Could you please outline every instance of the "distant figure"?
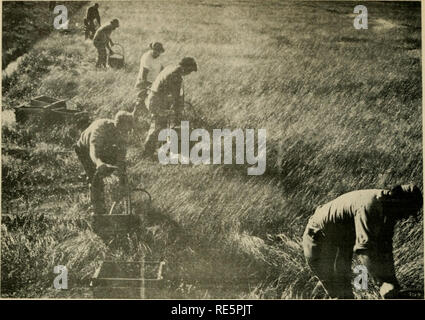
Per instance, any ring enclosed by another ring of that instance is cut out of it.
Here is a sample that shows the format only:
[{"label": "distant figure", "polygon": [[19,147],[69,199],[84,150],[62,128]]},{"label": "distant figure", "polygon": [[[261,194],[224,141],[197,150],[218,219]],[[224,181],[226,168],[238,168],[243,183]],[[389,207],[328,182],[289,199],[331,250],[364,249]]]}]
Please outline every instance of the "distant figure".
[{"label": "distant figure", "polygon": [[88,38],[93,39],[93,37],[96,31],[96,27],[94,21],[96,20],[99,28],[101,26],[101,22],[99,13],[98,9],[99,7],[98,3],[95,3],[95,4],[87,9],[87,12],[85,20],[84,18],[85,32],[85,39],[87,40]]},{"label": "distant figure", "polygon": [[138,90],[138,96],[137,105],[138,109],[142,108],[145,109],[145,101],[148,95],[148,90],[158,75],[164,68],[159,58],[161,54],[165,51],[162,44],[159,42],[154,42],[149,45],[149,50],[143,54],[140,63],[140,67],[139,72],[136,83],[136,87]]},{"label": "distant figure", "polygon": [[194,71],[197,72],[197,65],[193,57],[184,57],[178,65],[171,65],[166,67],[156,78],[151,87],[147,102],[147,108],[151,114],[151,123],[145,143],[144,152],[144,157],[153,159],[158,139],[158,135],[161,130],[167,127],[167,122],[170,116],[170,112],[171,110],[176,118],[180,116],[184,105],[183,97],[179,94],[182,88],[183,77]]},{"label": "distant figure", "polygon": [[124,191],[127,183],[126,176],[126,164],[125,160],[127,149],[128,134],[133,129],[134,123],[134,113],[120,111],[115,115],[115,120],[105,119],[99,119],[94,121],[86,130],[82,132],[81,136],[75,147],[75,151],[86,172],[87,180],[91,183],[90,188],[91,201],[95,214],[106,214],[105,204],[103,179],[111,174],[115,169],[120,181],[121,189]]},{"label": "distant figure", "polygon": [[363,265],[367,267],[368,274],[374,278],[381,287],[380,293],[383,298],[396,298],[400,287],[395,276],[392,241],[395,223],[399,220],[407,218],[411,215],[416,215],[423,205],[423,200],[421,192],[417,186],[411,184],[407,185],[398,185],[389,190],[374,189],[353,191],[345,194],[328,203],[318,207],[313,215],[309,220],[303,238],[304,254],[309,265],[321,282],[331,298],[354,298],[351,286],[351,282],[353,273],[351,269],[353,252],[358,255]]},{"label": "distant figure", "polygon": [[101,27],[97,30],[93,40],[94,45],[98,52],[98,59],[96,65],[98,68],[102,67],[106,68],[107,58],[107,48],[112,56],[113,52],[111,48],[114,44],[110,37],[113,30],[119,27],[119,19],[114,19],[107,25]]}]

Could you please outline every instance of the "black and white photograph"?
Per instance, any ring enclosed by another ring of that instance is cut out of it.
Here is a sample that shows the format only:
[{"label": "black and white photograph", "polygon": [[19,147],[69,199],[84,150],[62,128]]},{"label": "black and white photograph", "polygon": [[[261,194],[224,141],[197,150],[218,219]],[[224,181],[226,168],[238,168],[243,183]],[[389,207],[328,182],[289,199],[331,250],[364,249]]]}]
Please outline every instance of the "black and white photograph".
[{"label": "black and white photograph", "polygon": [[[1,266],[0,299],[8,299],[293,300],[339,300],[424,299],[423,148],[421,20],[421,1],[161,0],[130,1],[2,1],[1,224]],[[217,315],[249,316],[253,306],[247,302],[213,309]],[[168,314],[201,317],[212,310],[176,304]]]}]

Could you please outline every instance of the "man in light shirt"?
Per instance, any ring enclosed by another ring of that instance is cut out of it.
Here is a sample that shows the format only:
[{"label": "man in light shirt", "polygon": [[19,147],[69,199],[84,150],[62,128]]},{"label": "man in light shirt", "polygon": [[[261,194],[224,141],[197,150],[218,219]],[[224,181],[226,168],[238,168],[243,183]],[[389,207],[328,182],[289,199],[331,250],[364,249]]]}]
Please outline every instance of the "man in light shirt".
[{"label": "man in light shirt", "polygon": [[417,214],[422,207],[423,203],[422,193],[418,187],[412,184],[406,185],[397,185],[389,190],[378,189],[358,190],[347,193],[317,208],[313,216],[309,220],[303,238],[304,254],[307,262],[324,287],[331,298],[354,298],[351,286],[352,274],[351,270],[353,253],[357,254],[370,275],[374,278],[381,287],[380,291],[382,298],[396,298],[400,287],[395,275],[392,240],[394,232],[394,227],[397,221]]},{"label": "man in light shirt", "polygon": [[136,83],[136,87],[138,91],[137,105],[137,109],[146,109],[145,104],[145,100],[148,95],[148,90],[158,75],[164,68],[159,58],[161,54],[165,51],[162,44],[159,42],[154,42],[149,45],[149,50],[143,54],[140,63],[140,67],[139,72]]}]

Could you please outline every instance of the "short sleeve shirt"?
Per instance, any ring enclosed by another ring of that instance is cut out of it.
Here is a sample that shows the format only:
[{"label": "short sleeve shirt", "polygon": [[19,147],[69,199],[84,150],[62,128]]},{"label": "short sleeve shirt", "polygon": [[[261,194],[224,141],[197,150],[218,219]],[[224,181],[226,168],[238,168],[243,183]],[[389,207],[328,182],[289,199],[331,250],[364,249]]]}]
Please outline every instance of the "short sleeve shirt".
[{"label": "short sleeve shirt", "polygon": [[151,49],[145,53],[143,55],[140,62],[140,67],[136,85],[140,84],[142,81],[142,76],[143,70],[144,68],[149,70],[147,77],[147,81],[151,83],[153,83],[158,75],[161,71],[162,67],[162,64],[160,58],[161,57],[153,58]]}]

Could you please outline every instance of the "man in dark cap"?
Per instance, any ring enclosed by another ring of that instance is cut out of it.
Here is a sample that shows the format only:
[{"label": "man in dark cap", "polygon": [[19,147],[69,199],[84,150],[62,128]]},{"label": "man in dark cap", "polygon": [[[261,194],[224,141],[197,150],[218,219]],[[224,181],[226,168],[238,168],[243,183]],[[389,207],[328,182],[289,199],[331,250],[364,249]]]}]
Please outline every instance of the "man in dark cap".
[{"label": "man in dark cap", "polygon": [[422,207],[423,203],[422,193],[418,187],[412,184],[397,185],[389,190],[381,189],[358,190],[347,193],[317,208],[313,216],[309,220],[303,238],[304,254],[307,262],[320,281],[331,298],[354,298],[351,286],[352,274],[351,268],[353,252],[357,254],[370,275],[377,281],[381,288],[380,293],[383,298],[394,298],[398,295],[399,285],[395,275],[392,241],[395,223],[399,220],[407,218],[418,213]]},{"label": "man in dark cap", "polygon": [[98,52],[98,59],[95,67],[102,67],[106,68],[107,56],[107,48],[112,56],[113,52],[111,48],[114,44],[110,37],[112,32],[119,27],[119,19],[114,19],[107,25],[101,27],[97,30],[93,40],[93,43],[96,48]]},{"label": "man in dark cap", "polygon": [[83,131],[75,147],[75,151],[85,170],[88,181],[91,183],[90,188],[91,200],[95,214],[106,214],[105,205],[103,179],[115,171],[119,177],[122,190],[126,187],[126,164],[125,160],[127,149],[128,135],[134,126],[134,112],[119,111],[116,115],[114,120],[106,119],[99,119],[94,121],[87,129]]},{"label": "man in dark cap", "polygon": [[157,143],[158,135],[161,130],[167,127],[167,122],[170,116],[171,111],[176,120],[181,114],[184,104],[184,99],[181,94],[183,77],[194,71],[197,72],[197,65],[195,59],[190,57],[184,57],[178,65],[172,65],[168,66],[162,71],[159,74],[153,83],[147,100],[147,108],[151,114],[151,123],[145,143],[144,156],[149,158],[153,158]]},{"label": "man in dark cap", "polygon": [[101,22],[99,13],[98,9],[99,7],[98,3],[95,3],[95,4],[87,9],[86,19],[84,20],[85,28],[85,39],[89,39],[87,38],[93,39],[93,37],[96,31],[96,27],[94,21],[96,20],[99,27],[101,26]]}]

